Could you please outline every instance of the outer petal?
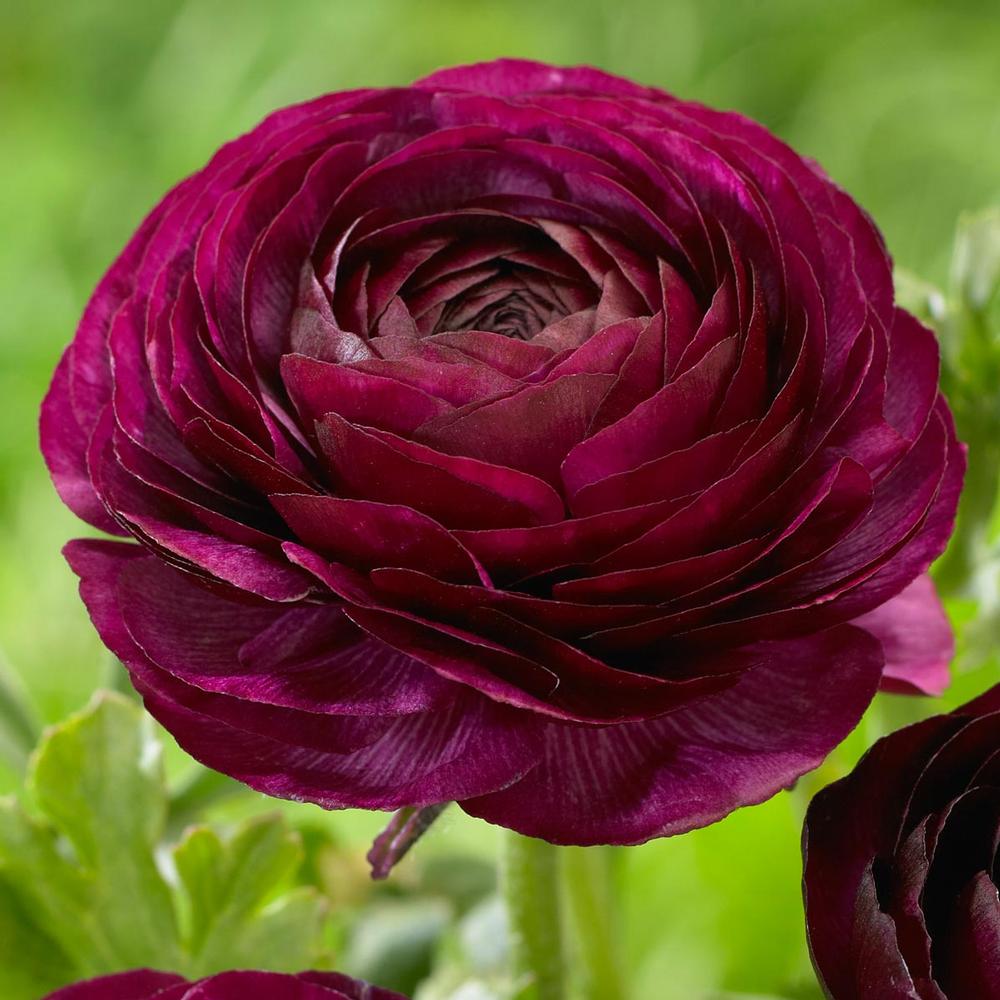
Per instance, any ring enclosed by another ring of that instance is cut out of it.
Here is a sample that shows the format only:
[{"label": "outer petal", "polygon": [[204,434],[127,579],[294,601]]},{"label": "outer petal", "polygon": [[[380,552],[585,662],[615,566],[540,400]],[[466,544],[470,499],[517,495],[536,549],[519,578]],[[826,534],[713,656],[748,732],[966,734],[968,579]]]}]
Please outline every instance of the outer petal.
[{"label": "outer petal", "polygon": [[[451,686],[444,701],[431,694],[433,703],[420,710],[424,694],[418,691],[408,705],[388,682],[382,696],[395,703],[396,714],[371,715],[371,705],[356,701],[335,715],[289,707],[312,703],[300,702],[302,677],[282,676],[289,664],[274,664],[275,677],[251,679],[254,659],[241,668],[232,661],[228,679],[223,662],[227,654],[234,662],[239,646],[213,643],[210,634],[193,641],[190,622],[200,620],[194,607],[186,615],[171,616],[163,606],[143,608],[137,598],[135,573],[143,571],[160,574],[159,582],[143,581],[162,596],[174,592],[183,576],[128,543],[71,542],[66,555],[81,580],[81,593],[103,641],[125,662],[149,709],[195,759],[276,797],[311,800],[328,808],[353,807],[383,809],[438,803],[496,790],[525,773],[538,759],[538,741],[519,713],[458,684]],[[203,624],[228,629],[231,640],[241,618],[255,612],[244,601],[205,591]],[[343,683],[346,698],[358,698],[355,672],[348,670],[338,681],[335,670],[310,681],[327,686]],[[237,689],[243,696],[217,694],[196,685]],[[179,655],[187,642],[193,654],[188,666]],[[140,637],[162,663],[156,662],[135,637]],[[398,659],[391,653],[384,663],[391,666]]]},{"label": "outer petal", "polygon": [[667,97],[662,92],[638,85],[628,80],[587,66],[571,67],[558,67],[523,59],[500,59],[495,61],[442,69],[418,81],[416,85],[430,89],[451,88],[512,97],[548,92],[593,92],[610,95],[642,97]]},{"label": "outer petal", "polygon": [[181,976],[146,969],[126,972],[115,975],[84,981],[59,990],[49,996],[47,1000],[150,1000],[158,994],[172,986],[184,985],[185,981]]},{"label": "outer petal", "polygon": [[714,822],[740,806],[763,801],[818,764],[855,725],[874,694],[883,665],[879,643],[858,629],[846,625],[802,640],[757,645],[757,662],[733,688],[655,721],[595,729],[549,724],[542,731],[544,760],[514,785],[495,794],[459,803],[467,812],[528,835],[566,844],[630,844],[687,831]]},{"label": "outer petal", "polygon": [[55,485],[62,499],[76,514],[96,527],[117,534],[121,533],[96,495],[87,468],[87,454],[90,438],[111,395],[111,367],[107,347],[108,330],[117,311],[132,293],[135,273],[162,220],[192,183],[186,180],[172,190],[146,218],[96,288],[81,319],[74,341],[67,347],[42,406],[40,425],[41,448]]},{"label": "outer petal", "polygon": [[[41,448],[55,486],[63,502],[77,515],[95,527],[113,534],[125,533],[108,512],[96,494],[86,463],[90,434],[80,423],[73,411],[70,396],[70,371],[72,346],[60,360],[42,407],[40,419]],[[93,419],[96,426],[100,416],[95,415]]]},{"label": "outer petal", "polygon": [[396,993],[367,984],[336,972],[303,972],[297,978],[311,983],[315,983],[340,992],[349,1000],[406,1000]]},{"label": "outer petal", "polygon": [[863,873],[856,900],[850,950],[854,958],[852,986],[845,992],[835,994],[838,1000],[923,1000],[911,978],[906,962],[900,951],[896,928],[891,917],[880,909],[873,872],[870,867]]},{"label": "outer petal", "polygon": [[[350,1000],[372,998],[386,1000],[400,999],[398,995],[382,991],[374,991],[366,985],[340,978],[336,986],[303,977],[268,972],[246,971],[234,971],[222,973],[195,983],[184,995],[183,1000]],[[339,986],[351,986],[350,992],[343,991]]]},{"label": "outer petal", "polygon": [[940,978],[945,985],[950,1000],[962,1000],[966,998],[984,998],[1000,996],[1000,901],[996,886],[985,872],[981,872],[969,882],[955,902],[953,915],[942,950],[943,956]]},{"label": "outer petal", "polygon": [[954,637],[942,604],[928,575],[924,573],[898,595],[875,610],[854,620],[854,624],[868,631],[881,640],[885,654],[886,663],[882,689],[896,692],[940,695],[950,682],[949,665],[954,655]]}]

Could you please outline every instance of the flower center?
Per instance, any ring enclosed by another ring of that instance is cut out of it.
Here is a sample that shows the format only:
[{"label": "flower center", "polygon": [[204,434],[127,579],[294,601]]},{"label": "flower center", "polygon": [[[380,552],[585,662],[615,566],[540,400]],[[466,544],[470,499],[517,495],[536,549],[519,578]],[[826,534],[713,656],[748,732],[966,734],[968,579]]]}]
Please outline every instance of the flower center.
[{"label": "flower center", "polygon": [[525,341],[529,340],[551,323],[569,314],[569,307],[558,298],[554,291],[502,261],[497,261],[495,274],[444,303],[433,329],[434,333],[470,330],[490,332]]}]

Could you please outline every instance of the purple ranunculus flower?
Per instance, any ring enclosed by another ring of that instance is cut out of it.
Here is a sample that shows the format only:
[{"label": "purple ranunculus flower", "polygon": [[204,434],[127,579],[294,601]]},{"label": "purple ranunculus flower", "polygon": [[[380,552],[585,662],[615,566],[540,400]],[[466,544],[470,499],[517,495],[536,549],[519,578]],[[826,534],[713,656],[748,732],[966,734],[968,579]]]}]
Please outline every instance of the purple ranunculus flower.
[{"label": "purple ranunculus flower", "polygon": [[456,799],[470,814],[559,843],[627,843],[688,830],[767,797],[815,765],[853,728],[879,684],[932,691],[944,685],[952,638],[925,571],[950,534],[965,460],[938,388],[938,352],[932,333],[894,305],[890,262],[877,229],[846,193],[760,126],[597,71],[504,61],[443,71],[408,88],[338,93],[277,112],[175,188],[147,218],[96,290],[43,406],[42,444],[60,494],[89,523],[130,540],[73,542],[66,550],[102,639],[127,665],[150,710],[197,759],[265,792],[335,807],[418,808]]},{"label": "purple ranunculus flower", "polygon": [[809,807],[804,834],[804,884],[809,940],[817,972],[832,1000],[995,1000],[1000,997],[1000,862],[1000,691],[1000,686],[950,714],[934,717],[878,740],[851,774],[820,792]]},{"label": "purple ranunculus flower", "polygon": [[59,990],[49,996],[46,1000],[406,1000],[399,994],[378,988],[334,972],[309,972],[293,975],[251,971],[231,971],[191,982],[178,975],[148,970],[137,970],[84,981]]}]

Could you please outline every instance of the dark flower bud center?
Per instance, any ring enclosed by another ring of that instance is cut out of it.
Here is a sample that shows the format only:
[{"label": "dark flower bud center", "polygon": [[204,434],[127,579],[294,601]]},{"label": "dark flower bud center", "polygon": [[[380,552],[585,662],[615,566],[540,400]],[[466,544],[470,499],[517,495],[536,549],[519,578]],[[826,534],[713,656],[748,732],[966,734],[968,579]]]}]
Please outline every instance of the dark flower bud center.
[{"label": "dark flower bud center", "polygon": [[495,333],[525,341],[529,340],[550,324],[570,314],[569,309],[551,290],[541,287],[533,287],[530,276],[520,273],[518,267],[497,260],[495,274],[451,300],[444,307],[433,332],[454,332],[471,329]]}]

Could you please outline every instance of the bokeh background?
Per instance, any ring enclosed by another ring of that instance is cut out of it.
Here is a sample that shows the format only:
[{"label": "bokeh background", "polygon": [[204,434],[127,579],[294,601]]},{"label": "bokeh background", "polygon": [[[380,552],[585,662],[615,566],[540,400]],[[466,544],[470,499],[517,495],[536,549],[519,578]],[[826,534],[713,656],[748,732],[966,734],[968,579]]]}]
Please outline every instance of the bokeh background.
[{"label": "bokeh background", "polygon": [[[947,286],[955,226],[961,214],[1000,202],[1000,4],[995,0],[459,0],[141,0],[51,0],[43,5],[0,0],[0,522],[0,655],[35,725],[55,723],[84,704],[98,686],[120,682],[90,627],[58,549],[81,529],[55,498],[36,448],[36,411],[58,356],[70,336],[90,290],[137,223],[169,185],[203,164],[218,145],[278,106],[340,88],[403,83],[443,65],[511,54],[562,63],[590,63],[694,99],[754,116],[824,167],[875,216],[899,265],[935,285]],[[798,833],[807,794],[843,769],[882,730],[942,706],[882,698],[844,750],[800,788],[705,831],[622,854],[613,859],[620,897],[615,911],[631,1000],[751,995],[816,997],[800,927]],[[434,882],[429,867],[466,872],[480,898],[488,898],[494,830],[457,815],[446,815],[389,889],[369,889],[357,858],[379,819],[288,807],[288,822],[305,834],[307,863],[296,878],[316,883],[345,914],[337,946],[342,961],[392,986],[424,982],[424,997],[446,997],[462,978],[458,919],[469,908]],[[966,664],[944,704],[949,707],[995,680],[995,665],[980,655]],[[274,808],[258,796],[220,795],[204,813],[224,825],[235,816]],[[16,754],[0,763],[0,793],[24,794]],[[948,603],[957,623],[977,618],[976,596],[967,594]],[[315,843],[340,845],[317,876]],[[191,777],[175,748],[167,758],[176,781]]]}]

